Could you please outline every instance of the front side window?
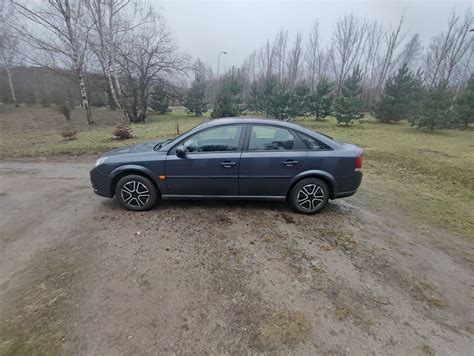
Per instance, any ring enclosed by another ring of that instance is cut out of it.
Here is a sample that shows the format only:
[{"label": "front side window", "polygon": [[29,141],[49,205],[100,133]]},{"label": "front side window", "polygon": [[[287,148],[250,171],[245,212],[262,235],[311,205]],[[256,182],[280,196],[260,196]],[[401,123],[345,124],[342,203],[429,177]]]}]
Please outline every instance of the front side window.
[{"label": "front side window", "polygon": [[199,152],[214,152],[237,151],[239,144],[242,129],[242,125],[226,125],[207,129],[196,134],[184,141],[183,145],[186,152],[194,153]]},{"label": "front side window", "polygon": [[295,147],[295,138],[289,130],[282,128],[271,126],[257,125],[253,125],[251,129],[249,143],[249,150],[293,150]]}]

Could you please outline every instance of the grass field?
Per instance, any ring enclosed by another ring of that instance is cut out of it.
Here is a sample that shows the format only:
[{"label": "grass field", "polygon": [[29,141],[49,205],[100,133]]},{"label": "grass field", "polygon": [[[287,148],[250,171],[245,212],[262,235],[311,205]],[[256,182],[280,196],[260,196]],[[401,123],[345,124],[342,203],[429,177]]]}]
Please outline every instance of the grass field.
[{"label": "grass field", "polygon": [[[452,230],[465,236],[474,237],[474,130],[459,131],[449,130],[430,132],[416,130],[404,122],[396,124],[381,124],[370,118],[348,127],[339,125],[332,118],[318,123],[313,118],[300,118],[295,122],[312,129],[321,131],[343,141],[348,141],[363,147],[365,152],[364,183],[362,189],[368,194],[363,194],[361,199],[366,199],[367,203],[385,208],[389,205],[395,209],[404,211],[412,218],[422,224],[432,224]],[[0,106],[0,158],[7,159],[66,155],[94,155],[119,146],[154,139],[176,136],[178,126],[181,133],[210,118],[187,115],[182,108],[175,108],[171,114],[161,116],[152,115],[145,124],[132,125],[134,139],[119,141],[112,138],[113,124],[119,120],[119,114],[103,108],[94,110],[96,124],[88,126],[81,110],[75,109],[70,125],[78,131],[77,140],[65,141],[60,134],[66,122],[60,114],[49,108],[41,108]]]}]

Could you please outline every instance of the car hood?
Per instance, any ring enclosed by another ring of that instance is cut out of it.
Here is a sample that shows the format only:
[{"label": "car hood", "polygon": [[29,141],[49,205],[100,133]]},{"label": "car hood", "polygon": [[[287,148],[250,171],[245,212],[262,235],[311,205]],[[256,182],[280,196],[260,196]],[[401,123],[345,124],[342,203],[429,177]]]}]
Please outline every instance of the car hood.
[{"label": "car hood", "polygon": [[149,141],[137,144],[127,146],[109,151],[103,154],[102,157],[107,157],[124,154],[133,153],[140,153],[153,151],[155,146],[162,142],[166,141],[167,140],[158,140],[154,141]]}]

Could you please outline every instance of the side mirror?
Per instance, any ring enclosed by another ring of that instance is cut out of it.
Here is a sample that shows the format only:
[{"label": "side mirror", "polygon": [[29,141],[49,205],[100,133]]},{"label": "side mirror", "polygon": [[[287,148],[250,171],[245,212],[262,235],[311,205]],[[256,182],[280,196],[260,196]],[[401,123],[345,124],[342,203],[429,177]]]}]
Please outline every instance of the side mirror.
[{"label": "side mirror", "polygon": [[186,156],[186,155],[185,151],[184,146],[180,145],[181,146],[176,147],[175,152],[177,157],[181,158],[185,158]]}]

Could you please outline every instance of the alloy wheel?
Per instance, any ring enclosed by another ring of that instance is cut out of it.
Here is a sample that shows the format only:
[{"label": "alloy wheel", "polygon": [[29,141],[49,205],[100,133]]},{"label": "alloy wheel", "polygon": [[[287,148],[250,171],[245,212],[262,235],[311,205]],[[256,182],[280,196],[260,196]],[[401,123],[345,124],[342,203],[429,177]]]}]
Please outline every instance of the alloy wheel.
[{"label": "alloy wheel", "polygon": [[147,187],[143,183],[133,180],[126,182],[122,187],[121,192],[121,196],[124,202],[128,205],[132,207],[140,207],[145,206],[148,202],[150,198],[150,193]]},{"label": "alloy wheel", "polygon": [[315,184],[307,184],[300,189],[297,196],[297,202],[299,206],[305,209],[309,210],[313,210],[319,207],[324,201],[325,196],[323,189],[319,186]]}]

